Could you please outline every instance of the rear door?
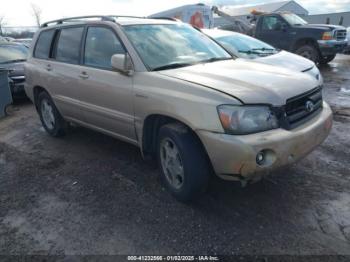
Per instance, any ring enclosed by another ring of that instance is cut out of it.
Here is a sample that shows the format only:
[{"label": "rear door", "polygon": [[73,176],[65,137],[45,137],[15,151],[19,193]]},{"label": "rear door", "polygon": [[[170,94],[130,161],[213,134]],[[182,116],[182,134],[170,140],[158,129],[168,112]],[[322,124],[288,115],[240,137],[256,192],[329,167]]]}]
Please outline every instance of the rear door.
[{"label": "rear door", "polygon": [[56,40],[53,45],[52,58],[46,62],[46,70],[50,72],[50,93],[60,111],[66,118],[70,118],[74,120],[84,121],[84,117],[82,112],[81,89],[79,85],[80,79],[79,75],[81,71],[81,66],[79,65],[81,57],[81,47],[85,26],[70,26],[68,27],[64,27],[56,32]]},{"label": "rear door", "polygon": [[110,133],[131,142],[136,142],[136,137],[134,125],[134,117],[133,94],[132,77],[113,70],[111,64],[111,57],[115,54],[125,54],[126,50],[115,32],[112,28],[105,26],[97,25],[88,27],[85,36],[85,43],[82,54],[82,66],[77,74],[80,76],[79,85],[81,92],[81,100],[83,104],[86,123],[95,128],[105,132]]}]

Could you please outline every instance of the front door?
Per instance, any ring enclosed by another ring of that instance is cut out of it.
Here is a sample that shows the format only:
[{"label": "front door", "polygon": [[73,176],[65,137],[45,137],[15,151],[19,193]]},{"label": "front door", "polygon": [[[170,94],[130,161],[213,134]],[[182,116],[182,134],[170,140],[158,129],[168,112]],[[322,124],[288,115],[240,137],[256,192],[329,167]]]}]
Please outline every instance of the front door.
[{"label": "front door", "polygon": [[81,99],[85,117],[85,122],[91,126],[102,131],[116,135],[132,142],[136,142],[136,137],[134,125],[134,118],[133,95],[132,77],[120,73],[113,70],[111,64],[111,57],[115,54],[125,54],[126,51],[116,34],[111,28],[103,26],[91,26],[87,28],[84,48],[82,54],[82,63],[79,74],[80,79],[79,84],[81,92]]},{"label": "front door", "polygon": [[272,15],[270,16],[265,16],[261,18],[262,20],[260,24],[260,30],[257,31],[256,37],[262,41],[263,41],[275,47],[276,48],[280,49],[289,50],[288,49],[290,45],[290,34],[288,33],[289,29],[289,25],[279,16]]}]

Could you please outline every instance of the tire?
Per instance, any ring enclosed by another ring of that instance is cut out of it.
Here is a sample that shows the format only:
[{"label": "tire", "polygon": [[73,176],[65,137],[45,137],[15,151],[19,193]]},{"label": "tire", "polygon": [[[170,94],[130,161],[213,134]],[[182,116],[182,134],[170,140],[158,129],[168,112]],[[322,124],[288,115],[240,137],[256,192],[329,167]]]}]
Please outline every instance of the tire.
[{"label": "tire", "polygon": [[52,99],[48,93],[46,92],[41,92],[38,96],[37,106],[39,115],[42,124],[47,133],[51,135],[53,137],[60,137],[65,135],[65,130],[67,125],[65,121],[57,109]]},{"label": "tire", "polygon": [[176,123],[172,123],[161,127],[159,133],[157,155],[159,167],[161,171],[161,178],[166,187],[175,198],[181,202],[189,202],[197,198],[204,193],[208,185],[211,172],[211,167],[209,163],[209,160],[201,143],[197,137],[192,132],[192,131],[183,125]]},{"label": "tire", "polygon": [[320,62],[320,64],[324,64],[323,65],[327,64],[333,60],[334,60],[335,56],[336,58],[336,53],[335,55],[331,55],[323,57]]},{"label": "tire", "polygon": [[312,45],[304,45],[296,49],[295,53],[316,63],[316,64],[320,62],[320,56],[318,51],[316,47]]}]

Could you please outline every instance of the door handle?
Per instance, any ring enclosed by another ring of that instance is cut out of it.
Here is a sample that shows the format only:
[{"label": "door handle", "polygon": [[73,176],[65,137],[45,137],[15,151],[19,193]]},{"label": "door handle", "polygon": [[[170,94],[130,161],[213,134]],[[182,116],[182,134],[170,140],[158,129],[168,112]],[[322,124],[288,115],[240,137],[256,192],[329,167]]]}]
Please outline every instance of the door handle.
[{"label": "door handle", "polygon": [[46,70],[48,71],[52,71],[52,66],[49,64],[46,65]]},{"label": "door handle", "polygon": [[79,76],[81,79],[85,79],[89,78],[89,74],[88,76],[87,72],[84,71],[82,72],[81,73]]}]

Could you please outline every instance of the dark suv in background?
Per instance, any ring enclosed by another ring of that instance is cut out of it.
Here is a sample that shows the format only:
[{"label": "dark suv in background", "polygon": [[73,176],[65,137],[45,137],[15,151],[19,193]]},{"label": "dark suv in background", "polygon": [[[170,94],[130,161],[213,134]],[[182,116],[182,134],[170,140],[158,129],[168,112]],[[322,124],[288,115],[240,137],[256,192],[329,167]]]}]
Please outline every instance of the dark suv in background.
[{"label": "dark suv in background", "polygon": [[24,62],[26,61],[28,53],[28,49],[25,45],[9,42],[0,42],[0,67],[8,70],[9,72],[11,92],[14,97],[21,96],[19,97],[25,96],[24,87],[25,78],[24,69]]}]

